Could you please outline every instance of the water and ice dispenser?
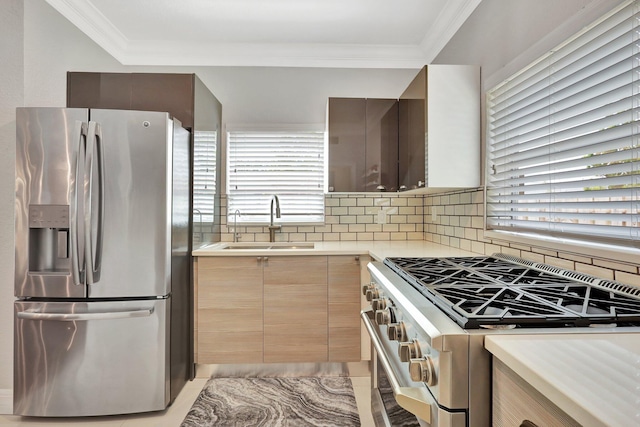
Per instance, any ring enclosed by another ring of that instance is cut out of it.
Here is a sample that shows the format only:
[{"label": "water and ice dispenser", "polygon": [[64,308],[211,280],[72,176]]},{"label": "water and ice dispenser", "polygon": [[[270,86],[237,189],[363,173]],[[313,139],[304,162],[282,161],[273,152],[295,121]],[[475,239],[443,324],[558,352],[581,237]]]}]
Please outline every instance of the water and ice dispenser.
[{"label": "water and ice dispenser", "polygon": [[69,225],[69,205],[29,205],[29,271],[42,274],[67,272],[70,266]]}]

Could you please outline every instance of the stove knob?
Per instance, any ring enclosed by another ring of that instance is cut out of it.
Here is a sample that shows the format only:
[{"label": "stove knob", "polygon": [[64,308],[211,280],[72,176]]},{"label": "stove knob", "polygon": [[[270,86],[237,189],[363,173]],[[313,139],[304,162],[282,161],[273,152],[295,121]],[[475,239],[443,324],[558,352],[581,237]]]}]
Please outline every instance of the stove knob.
[{"label": "stove knob", "polygon": [[379,299],[380,295],[379,290],[375,289],[370,289],[365,292],[366,299],[367,301],[371,301],[374,299]]},{"label": "stove knob", "polygon": [[386,308],[387,306],[387,300],[383,298],[378,298],[376,299],[372,299],[371,304],[374,311],[382,310]]},{"label": "stove knob", "polygon": [[425,382],[428,386],[432,386],[436,384],[436,378],[435,371],[432,360],[429,356],[422,358],[414,358],[410,360],[409,365],[409,371],[412,381],[419,382]]},{"label": "stove knob", "polygon": [[376,324],[381,325],[388,325],[394,320],[393,317],[393,313],[390,307],[388,307],[382,310],[377,310],[375,313],[375,318]]},{"label": "stove knob", "polygon": [[387,333],[390,340],[396,340],[402,342],[406,340],[406,332],[405,327],[403,322],[395,323],[388,325]]},{"label": "stove knob", "polygon": [[398,353],[400,358],[402,362],[408,362],[412,359],[421,357],[421,352],[420,347],[418,342],[414,341],[408,342],[402,342],[399,344]]},{"label": "stove knob", "polygon": [[363,285],[362,290],[363,295],[366,295],[367,291],[372,290],[370,289],[375,289],[375,287],[373,283],[368,283],[370,284]]}]

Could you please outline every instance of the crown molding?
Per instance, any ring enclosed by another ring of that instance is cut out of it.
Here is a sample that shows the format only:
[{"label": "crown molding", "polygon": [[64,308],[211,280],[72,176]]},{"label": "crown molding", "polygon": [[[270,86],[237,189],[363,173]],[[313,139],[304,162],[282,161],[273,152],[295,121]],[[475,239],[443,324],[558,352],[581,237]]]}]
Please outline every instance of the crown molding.
[{"label": "crown molding", "polygon": [[107,52],[117,59],[127,50],[129,43],[128,39],[89,1],[77,0],[44,0]]},{"label": "crown molding", "polygon": [[426,63],[431,63],[482,1],[483,0],[448,0],[446,7],[442,9],[435,21],[435,25],[430,29],[421,42],[420,46],[425,56]]},{"label": "crown molding", "polygon": [[449,0],[432,27],[419,45],[315,44],[283,43],[279,44],[259,43],[188,43],[129,40],[88,0],[45,0],[55,9],[123,65],[142,66],[255,66],[353,68],[419,68],[432,61],[475,8],[482,0]]},{"label": "crown molding", "polygon": [[152,42],[132,42],[126,54],[118,58],[124,65],[163,65],[186,66],[255,66],[353,68],[420,68],[425,64],[423,53],[419,46],[395,45],[305,44],[218,43],[201,45],[173,43],[165,43],[160,46]]}]

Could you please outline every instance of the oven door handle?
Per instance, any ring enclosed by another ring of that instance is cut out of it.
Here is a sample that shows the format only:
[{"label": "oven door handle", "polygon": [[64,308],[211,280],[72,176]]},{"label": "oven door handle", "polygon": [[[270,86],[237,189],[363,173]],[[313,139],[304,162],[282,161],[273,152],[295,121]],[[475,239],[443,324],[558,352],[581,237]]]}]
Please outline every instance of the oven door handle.
[{"label": "oven door handle", "polygon": [[373,321],[373,312],[370,310],[361,311],[361,317],[376,351],[379,360],[387,374],[396,402],[404,409],[422,419],[428,423],[431,423],[431,404],[433,400],[426,389],[417,387],[403,387],[398,380],[387,355],[384,350],[382,343],[376,331]]}]

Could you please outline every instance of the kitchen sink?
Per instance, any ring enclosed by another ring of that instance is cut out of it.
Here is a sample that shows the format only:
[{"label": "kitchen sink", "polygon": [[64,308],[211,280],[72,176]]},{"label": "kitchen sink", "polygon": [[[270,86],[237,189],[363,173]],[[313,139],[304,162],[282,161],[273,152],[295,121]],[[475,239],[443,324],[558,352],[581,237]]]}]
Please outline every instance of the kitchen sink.
[{"label": "kitchen sink", "polygon": [[271,245],[259,244],[254,245],[246,244],[232,244],[225,246],[224,249],[229,250],[258,250],[269,249]]},{"label": "kitchen sink", "polygon": [[230,243],[223,248],[226,250],[284,250],[307,249],[314,249],[315,246],[313,242],[298,242],[300,243],[286,242],[265,243],[259,242],[261,243]]}]

